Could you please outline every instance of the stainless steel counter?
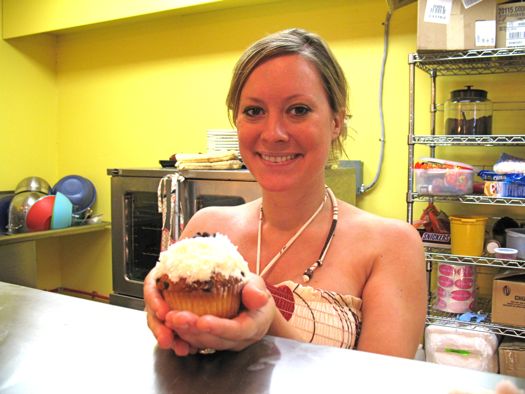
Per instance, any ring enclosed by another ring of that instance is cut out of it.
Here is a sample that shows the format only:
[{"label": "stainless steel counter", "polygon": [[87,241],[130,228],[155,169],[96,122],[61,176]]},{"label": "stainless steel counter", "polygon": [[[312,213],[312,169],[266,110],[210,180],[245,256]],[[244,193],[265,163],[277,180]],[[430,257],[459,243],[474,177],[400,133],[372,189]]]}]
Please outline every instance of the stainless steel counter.
[{"label": "stainless steel counter", "polygon": [[186,393],[321,393],[334,392],[357,393],[446,393],[453,389],[463,389],[476,394],[482,389],[493,389],[499,380],[510,379],[521,388],[525,388],[525,380],[469,370],[340,349],[310,345],[273,337],[269,337],[240,353],[222,352],[207,356],[202,355],[178,358],[171,352],[156,348],[154,339],[146,325],[144,312],[0,282],[0,393],[163,393],[167,392]]}]

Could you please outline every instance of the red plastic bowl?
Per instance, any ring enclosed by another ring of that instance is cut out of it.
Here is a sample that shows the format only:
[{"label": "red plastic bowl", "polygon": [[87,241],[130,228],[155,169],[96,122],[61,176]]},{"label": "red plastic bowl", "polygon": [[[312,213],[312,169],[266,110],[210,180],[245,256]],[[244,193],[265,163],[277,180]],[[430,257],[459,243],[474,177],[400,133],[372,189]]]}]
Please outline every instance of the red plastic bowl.
[{"label": "red plastic bowl", "polygon": [[49,195],[41,198],[34,203],[29,210],[26,217],[26,225],[29,230],[34,231],[40,231],[49,230],[52,216],[55,199],[55,195]]}]

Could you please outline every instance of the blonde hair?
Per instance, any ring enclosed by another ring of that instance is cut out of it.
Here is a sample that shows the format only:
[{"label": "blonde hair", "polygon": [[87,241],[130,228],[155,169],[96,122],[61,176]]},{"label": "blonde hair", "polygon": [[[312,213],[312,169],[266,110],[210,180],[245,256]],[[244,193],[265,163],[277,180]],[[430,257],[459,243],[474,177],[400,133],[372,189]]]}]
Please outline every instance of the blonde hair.
[{"label": "blonde hair", "polygon": [[[253,43],[242,55],[235,66],[226,102],[228,108],[230,120],[234,125],[238,114],[241,92],[249,76],[258,65],[273,57],[291,54],[299,54],[311,62],[319,71],[324,88],[326,92],[331,110],[336,113],[347,109],[348,92],[346,79],[340,66],[328,46],[320,36],[302,29],[293,28],[271,34]],[[347,135],[347,125],[344,121],[339,137],[333,140],[329,160],[336,160],[344,151],[343,143]]]}]

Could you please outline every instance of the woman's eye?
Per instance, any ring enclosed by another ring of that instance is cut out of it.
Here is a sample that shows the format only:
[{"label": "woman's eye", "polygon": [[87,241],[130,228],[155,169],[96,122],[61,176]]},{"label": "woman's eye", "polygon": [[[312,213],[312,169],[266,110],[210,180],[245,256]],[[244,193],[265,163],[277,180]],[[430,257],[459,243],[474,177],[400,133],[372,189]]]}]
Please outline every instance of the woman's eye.
[{"label": "woman's eye", "polygon": [[291,108],[290,111],[293,115],[298,116],[303,116],[307,114],[311,111],[310,108],[304,105],[299,105]]},{"label": "woman's eye", "polygon": [[255,117],[260,115],[264,113],[263,112],[262,108],[258,107],[254,107],[252,106],[250,107],[246,107],[242,112],[249,117]]}]

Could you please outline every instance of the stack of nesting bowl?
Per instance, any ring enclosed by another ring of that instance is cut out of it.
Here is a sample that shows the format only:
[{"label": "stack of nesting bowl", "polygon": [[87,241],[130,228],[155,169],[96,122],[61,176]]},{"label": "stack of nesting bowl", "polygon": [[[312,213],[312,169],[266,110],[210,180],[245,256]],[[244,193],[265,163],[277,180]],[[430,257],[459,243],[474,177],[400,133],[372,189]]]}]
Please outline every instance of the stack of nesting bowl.
[{"label": "stack of nesting bowl", "polygon": [[65,228],[75,224],[79,224],[91,215],[96,198],[96,191],[92,182],[82,176],[70,175],[60,179],[53,188],[43,179],[39,177],[29,177],[22,180],[17,186],[14,194],[11,198],[9,204],[7,230],[9,234]]},{"label": "stack of nesting bowl", "polygon": [[78,218],[85,219],[91,215],[91,210],[96,198],[96,190],[90,180],[77,175],[68,175],[58,181],[53,188],[43,179],[39,177],[29,177],[22,180],[17,186],[14,195],[10,198],[7,225],[7,234],[13,234],[34,231],[65,228],[75,224],[81,224]]}]

